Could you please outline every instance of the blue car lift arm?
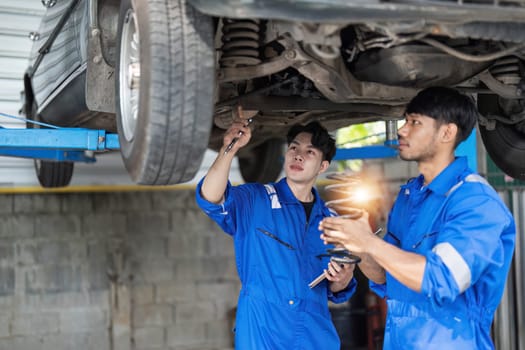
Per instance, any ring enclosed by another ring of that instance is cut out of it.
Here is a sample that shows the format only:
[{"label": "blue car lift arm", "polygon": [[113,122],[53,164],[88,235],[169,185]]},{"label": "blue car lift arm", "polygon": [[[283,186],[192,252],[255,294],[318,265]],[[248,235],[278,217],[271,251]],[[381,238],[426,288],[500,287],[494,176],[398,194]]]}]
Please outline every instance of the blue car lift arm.
[{"label": "blue car lift arm", "polygon": [[0,156],[20,157],[54,161],[87,162],[94,162],[97,160],[92,156],[86,155],[85,151],[94,151],[119,150],[119,145],[118,134],[112,133],[108,133],[104,130],[99,130],[80,128],[61,128],[51,125],[35,121],[31,121],[4,113],[0,113],[1,116],[43,126],[45,128],[6,128],[0,127]]},{"label": "blue car lift arm", "polygon": [[96,161],[94,157],[85,155],[85,151],[94,151],[119,150],[118,134],[108,133],[104,130],[98,130],[79,128],[37,129],[28,129],[0,128],[0,156],[7,156],[59,161],[71,161],[92,162]]},{"label": "blue car lift arm", "polygon": [[397,143],[385,143],[385,145],[377,145],[363,146],[355,148],[337,148],[336,153],[333,159],[336,160],[366,159],[389,158],[396,157],[398,156]]}]

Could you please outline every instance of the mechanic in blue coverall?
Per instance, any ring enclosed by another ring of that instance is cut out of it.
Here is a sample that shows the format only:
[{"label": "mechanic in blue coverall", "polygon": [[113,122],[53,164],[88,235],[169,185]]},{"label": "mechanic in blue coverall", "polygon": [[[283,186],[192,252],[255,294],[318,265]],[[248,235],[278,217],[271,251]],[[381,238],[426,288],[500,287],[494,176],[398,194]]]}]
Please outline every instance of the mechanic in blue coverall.
[{"label": "mechanic in blue coverall", "polygon": [[416,161],[421,174],[402,186],[389,216],[387,232],[383,240],[373,235],[365,214],[358,220],[326,219],[320,224],[325,242],[341,244],[363,259],[359,266],[371,281],[371,288],[381,296],[386,296],[388,310],[384,340],[384,350],[419,349],[423,350],[442,349],[478,350],[495,348],[489,334],[493,317],[502,296],[515,244],[515,223],[506,206],[485,180],[468,168],[466,158],[453,156],[456,146],[469,136],[476,122],[477,112],[471,99],[453,89],[436,87],[423,90],[407,105],[405,116],[407,121],[398,131],[400,156],[403,160]]},{"label": "mechanic in blue coverall", "polygon": [[[326,252],[326,246],[320,238],[319,223],[321,219],[333,214],[324,204],[314,186],[317,176],[326,170],[335,152],[335,142],[319,123],[292,127],[287,135],[289,145],[285,155],[284,166],[286,177],[278,182],[264,185],[255,183],[232,186],[228,180],[231,163],[238,150],[249,142],[251,132],[245,120],[241,120],[230,127],[225,134],[222,147],[215,161],[204,178],[198,185],[196,197],[199,205],[224,231],[233,237],[238,273],[242,284],[237,307],[235,336],[235,349],[258,350],[296,350],[340,350],[340,339],[332,322],[328,306],[328,299],[336,303],[347,301],[355,290],[356,282],[353,278],[354,265],[340,265],[317,256]],[[325,281],[310,290],[308,284],[324,271]],[[229,152],[224,152],[234,137],[240,137]],[[238,113],[243,116],[242,110]]]}]

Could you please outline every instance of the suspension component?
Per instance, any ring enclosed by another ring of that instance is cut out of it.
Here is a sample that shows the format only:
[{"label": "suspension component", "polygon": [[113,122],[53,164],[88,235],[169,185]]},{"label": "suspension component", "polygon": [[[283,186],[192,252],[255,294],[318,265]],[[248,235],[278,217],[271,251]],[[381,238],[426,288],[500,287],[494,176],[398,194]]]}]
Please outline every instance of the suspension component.
[{"label": "suspension component", "polygon": [[221,67],[230,68],[236,67],[258,65],[261,61],[259,51],[261,39],[261,24],[259,20],[243,19],[223,19],[222,34],[222,54],[220,60]]},{"label": "suspension component", "polygon": [[507,56],[502,58],[498,60],[491,66],[489,70],[493,77],[500,81],[502,84],[517,86],[522,78],[520,73],[520,62],[519,58],[511,56]]}]

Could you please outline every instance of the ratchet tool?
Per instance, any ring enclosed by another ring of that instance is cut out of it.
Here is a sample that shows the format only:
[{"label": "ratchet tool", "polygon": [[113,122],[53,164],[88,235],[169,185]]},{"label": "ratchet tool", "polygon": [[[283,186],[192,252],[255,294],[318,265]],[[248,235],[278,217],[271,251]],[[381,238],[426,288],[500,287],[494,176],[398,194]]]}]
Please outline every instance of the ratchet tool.
[{"label": "ratchet tool", "polygon": [[[335,248],[333,249],[327,249],[327,253],[323,254],[317,255],[317,258],[320,258],[329,256],[331,261],[333,261],[339,264],[355,264],[360,262],[361,258],[352,254],[347,250],[343,248]],[[324,271],[308,285],[310,288],[314,288],[316,286],[326,278]]]},{"label": "ratchet tool", "polygon": [[[330,260],[342,265],[343,264],[356,264],[360,262],[361,258],[357,256],[352,254],[347,250],[343,248],[335,248],[333,249],[327,249],[327,252],[325,254],[321,254],[316,256],[318,258],[326,257],[330,257]],[[326,278],[324,271],[317,277],[308,284],[309,288],[313,288],[316,286]],[[378,235],[383,230],[380,228],[374,232],[374,235]]]},{"label": "ratchet tool", "polygon": [[[234,144],[238,141],[239,137],[243,135],[243,131],[239,131],[238,136],[233,138],[233,139],[227,147],[224,152],[224,154],[226,154],[233,148]],[[253,118],[250,118],[245,121],[248,122],[244,125],[246,126],[250,125],[253,121]]]}]

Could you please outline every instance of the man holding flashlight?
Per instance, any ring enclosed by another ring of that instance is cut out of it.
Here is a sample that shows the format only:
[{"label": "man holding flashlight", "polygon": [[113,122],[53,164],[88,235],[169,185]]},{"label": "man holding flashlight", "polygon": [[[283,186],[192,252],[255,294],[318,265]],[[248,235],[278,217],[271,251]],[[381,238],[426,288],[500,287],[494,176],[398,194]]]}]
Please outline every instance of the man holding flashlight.
[{"label": "man holding flashlight", "polygon": [[[326,247],[320,237],[318,227],[320,220],[333,214],[324,204],[314,186],[317,176],[325,171],[335,153],[335,141],[319,123],[310,123],[305,126],[297,125],[291,128],[287,136],[288,146],[284,162],[285,178],[276,183],[232,186],[228,180],[232,160],[239,149],[247,144],[251,136],[247,117],[240,108],[238,112],[241,119],[235,122],[225,133],[222,147],[204,179],[199,183],[196,193],[197,203],[224,231],[233,237],[238,272],[242,286],[239,298],[236,318],[235,345],[237,349],[278,350],[300,349],[305,350],[323,349],[340,350],[340,341],[328,310],[328,300],[338,303],[346,301],[355,292],[356,282],[353,278],[354,265],[337,263],[316,257],[325,252]],[[313,289],[307,285],[324,270],[326,279]]]},{"label": "man holding flashlight", "polygon": [[436,87],[423,90],[408,104],[405,114],[406,122],[398,131],[400,157],[404,160],[416,161],[421,174],[402,187],[389,216],[387,232],[383,240],[372,233],[366,212],[359,220],[324,219],[320,225],[324,242],[340,244],[363,259],[359,267],[371,281],[371,287],[378,295],[386,297],[388,308],[383,350],[402,349],[455,349],[468,350],[495,349],[489,333],[494,314],[502,296],[514,249],[516,228],[512,216],[497,194],[485,180],[468,168],[466,158],[453,156],[456,146],[470,135],[477,118],[477,111],[471,99],[453,89]]}]

